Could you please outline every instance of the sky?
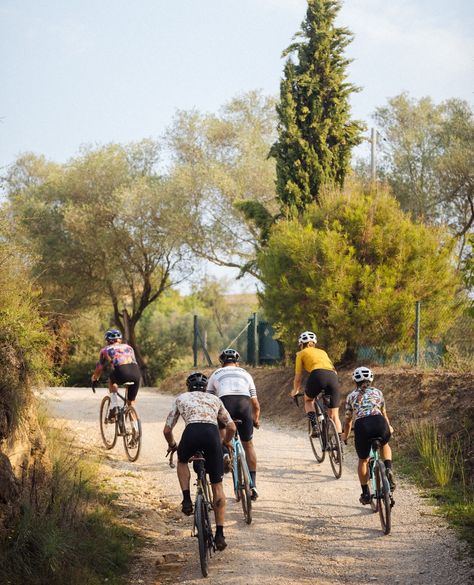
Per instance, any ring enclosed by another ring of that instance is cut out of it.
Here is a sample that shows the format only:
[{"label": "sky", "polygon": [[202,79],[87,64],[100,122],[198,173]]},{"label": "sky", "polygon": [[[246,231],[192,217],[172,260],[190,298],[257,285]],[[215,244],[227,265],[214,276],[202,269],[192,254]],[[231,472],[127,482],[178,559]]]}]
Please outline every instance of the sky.
[{"label": "sky", "polygon": [[[135,141],[147,137],[160,138],[176,111],[195,108],[203,112],[215,112],[235,95],[259,88],[265,94],[277,96],[284,63],[281,54],[299,28],[306,12],[307,0],[116,0],[0,0],[0,174],[20,153],[31,151],[58,162],[65,162],[78,153],[80,145]],[[389,98],[406,91],[415,99],[429,94],[436,103],[454,96],[474,103],[474,2],[469,0],[344,0],[338,23],[348,27],[355,36],[346,53],[354,60],[349,69],[349,80],[363,89],[352,98],[353,116],[370,124],[371,114]]]}]

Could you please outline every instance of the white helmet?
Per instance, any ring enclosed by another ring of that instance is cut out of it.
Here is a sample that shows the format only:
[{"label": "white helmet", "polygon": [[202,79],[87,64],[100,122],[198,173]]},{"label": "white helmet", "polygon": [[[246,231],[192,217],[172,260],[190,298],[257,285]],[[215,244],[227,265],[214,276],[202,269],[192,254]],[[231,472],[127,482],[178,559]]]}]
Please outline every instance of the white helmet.
[{"label": "white helmet", "polygon": [[298,339],[298,344],[303,344],[311,341],[312,342],[317,343],[317,338],[315,333],[310,331],[306,331],[302,333],[301,333]]},{"label": "white helmet", "polygon": [[374,378],[373,372],[368,368],[366,367],[360,367],[353,371],[352,378],[357,384],[361,383],[365,381],[372,382]]}]

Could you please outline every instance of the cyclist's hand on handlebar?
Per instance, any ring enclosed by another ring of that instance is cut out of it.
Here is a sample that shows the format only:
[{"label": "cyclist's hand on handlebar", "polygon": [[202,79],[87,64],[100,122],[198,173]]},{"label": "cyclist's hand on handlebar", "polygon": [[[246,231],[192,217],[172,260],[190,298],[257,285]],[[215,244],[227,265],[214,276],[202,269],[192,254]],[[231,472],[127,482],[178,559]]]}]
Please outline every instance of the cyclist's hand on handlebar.
[{"label": "cyclist's hand on handlebar", "polygon": [[258,421],[253,421],[253,424],[254,428],[259,429],[260,427],[260,422]]},{"label": "cyclist's hand on handlebar", "polygon": [[91,386],[92,390],[95,394],[96,391],[96,388],[98,384],[98,380],[92,380],[91,382]]},{"label": "cyclist's hand on handlebar", "polygon": [[175,452],[176,452],[178,447],[176,442],[175,441],[172,445],[168,445],[168,449],[166,453],[166,457],[167,457],[171,454]]}]

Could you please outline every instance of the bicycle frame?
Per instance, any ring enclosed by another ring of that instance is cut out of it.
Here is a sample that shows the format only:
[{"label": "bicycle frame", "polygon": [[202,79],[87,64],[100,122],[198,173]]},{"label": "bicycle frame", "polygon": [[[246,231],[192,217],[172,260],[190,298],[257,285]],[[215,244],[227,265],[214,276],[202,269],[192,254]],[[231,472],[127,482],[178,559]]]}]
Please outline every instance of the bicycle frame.
[{"label": "bicycle frame", "polygon": [[233,476],[234,490],[237,494],[239,489],[238,470],[237,466],[238,464],[238,458],[241,458],[243,464],[244,472],[249,480],[250,490],[254,487],[248,467],[245,451],[239,435],[237,429],[232,439],[231,444],[233,451]]},{"label": "bicycle frame", "polygon": [[[369,482],[371,497],[371,507],[374,512],[379,512],[380,520],[384,534],[389,534],[391,527],[391,509],[394,504],[391,488],[385,470],[385,466],[380,455],[382,444],[380,439],[374,439],[371,444],[369,455],[368,469],[369,473]],[[379,486],[377,482],[377,476],[379,476]]]}]

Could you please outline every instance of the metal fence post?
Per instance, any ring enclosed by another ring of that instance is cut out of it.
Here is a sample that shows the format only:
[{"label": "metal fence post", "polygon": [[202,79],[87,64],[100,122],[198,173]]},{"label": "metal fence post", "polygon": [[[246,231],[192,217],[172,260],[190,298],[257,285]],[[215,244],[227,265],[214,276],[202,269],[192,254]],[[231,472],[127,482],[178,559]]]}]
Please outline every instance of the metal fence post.
[{"label": "metal fence post", "polygon": [[197,315],[194,315],[193,322],[193,367],[197,369],[198,363],[198,319]]},{"label": "metal fence post", "polygon": [[420,341],[420,331],[421,305],[421,301],[416,301],[416,308],[415,331],[415,366],[419,365]]},{"label": "metal fence post", "polygon": [[254,349],[254,354],[253,359],[254,357],[253,363],[254,367],[258,365],[259,363],[259,352],[258,327],[258,323],[257,312],[253,313],[253,327]]}]

